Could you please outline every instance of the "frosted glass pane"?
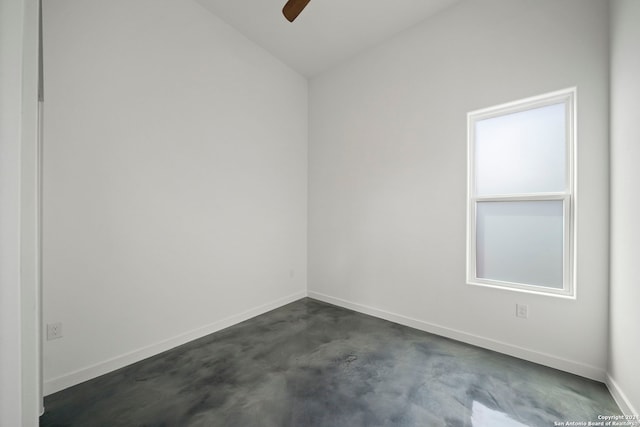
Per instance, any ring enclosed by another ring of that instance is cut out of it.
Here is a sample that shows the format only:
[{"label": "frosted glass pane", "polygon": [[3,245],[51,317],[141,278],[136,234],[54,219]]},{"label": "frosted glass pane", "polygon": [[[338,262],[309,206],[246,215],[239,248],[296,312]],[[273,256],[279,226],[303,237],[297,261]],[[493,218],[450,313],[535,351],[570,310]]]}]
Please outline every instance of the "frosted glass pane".
[{"label": "frosted glass pane", "polygon": [[565,104],[561,103],[477,121],[475,125],[475,157],[476,189],[478,195],[547,192],[560,192],[565,190],[566,133]]},{"label": "frosted glass pane", "polygon": [[476,274],[478,278],[557,288],[563,288],[563,201],[512,201],[508,202],[477,202]]}]

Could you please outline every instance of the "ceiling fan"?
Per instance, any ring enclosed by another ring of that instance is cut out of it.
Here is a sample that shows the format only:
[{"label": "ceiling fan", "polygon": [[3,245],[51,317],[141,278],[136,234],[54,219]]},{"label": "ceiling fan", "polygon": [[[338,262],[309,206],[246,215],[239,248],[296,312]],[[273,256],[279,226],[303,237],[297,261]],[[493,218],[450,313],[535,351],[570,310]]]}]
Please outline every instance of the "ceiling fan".
[{"label": "ceiling fan", "polygon": [[289,22],[293,22],[307,5],[310,0],[288,0],[284,6],[282,11],[284,16]]}]

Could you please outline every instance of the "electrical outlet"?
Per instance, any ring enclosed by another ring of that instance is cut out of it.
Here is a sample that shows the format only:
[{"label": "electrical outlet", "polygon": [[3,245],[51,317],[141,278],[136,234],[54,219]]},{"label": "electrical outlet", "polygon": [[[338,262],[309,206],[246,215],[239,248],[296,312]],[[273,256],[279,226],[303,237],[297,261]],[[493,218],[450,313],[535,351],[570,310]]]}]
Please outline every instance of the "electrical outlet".
[{"label": "electrical outlet", "polygon": [[62,338],[62,324],[61,322],[57,322],[55,323],[47,324],[47,340],[51,340],[55,339]]},{"label": "electrical outlet", "polygon": [[520,318],[528,318],[528,306],[526,305],[520,304],[516,304],[516,316]]}]

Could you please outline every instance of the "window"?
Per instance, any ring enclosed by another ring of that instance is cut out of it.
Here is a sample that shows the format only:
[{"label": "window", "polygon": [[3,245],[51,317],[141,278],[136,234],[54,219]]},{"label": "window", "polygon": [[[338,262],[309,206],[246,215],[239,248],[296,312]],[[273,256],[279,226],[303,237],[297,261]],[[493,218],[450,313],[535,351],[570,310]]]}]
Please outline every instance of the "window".
[{"label": "window", "polygon": [[574,88],[468,113],[468,211],[467,244],[467,283],[472,284],[556,295],[574,296],[573,248],[575,200],[574,191],[575,88]]}]

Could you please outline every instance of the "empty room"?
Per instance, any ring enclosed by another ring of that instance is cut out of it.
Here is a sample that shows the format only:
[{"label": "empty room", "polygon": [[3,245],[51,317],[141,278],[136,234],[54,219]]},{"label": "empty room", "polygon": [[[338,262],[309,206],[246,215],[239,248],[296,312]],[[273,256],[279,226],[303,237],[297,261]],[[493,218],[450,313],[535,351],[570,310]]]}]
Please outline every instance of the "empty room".
[{"label": "empty room", "polygon": [[640,254],[640,168],[640,0],[619,0],[43,0],[2,0],[2,90],[0,172],[2,256],[0,379],[0,426],[403,426],[536,427],[582,425],[640,426],[640,282],[634,274]]}]

